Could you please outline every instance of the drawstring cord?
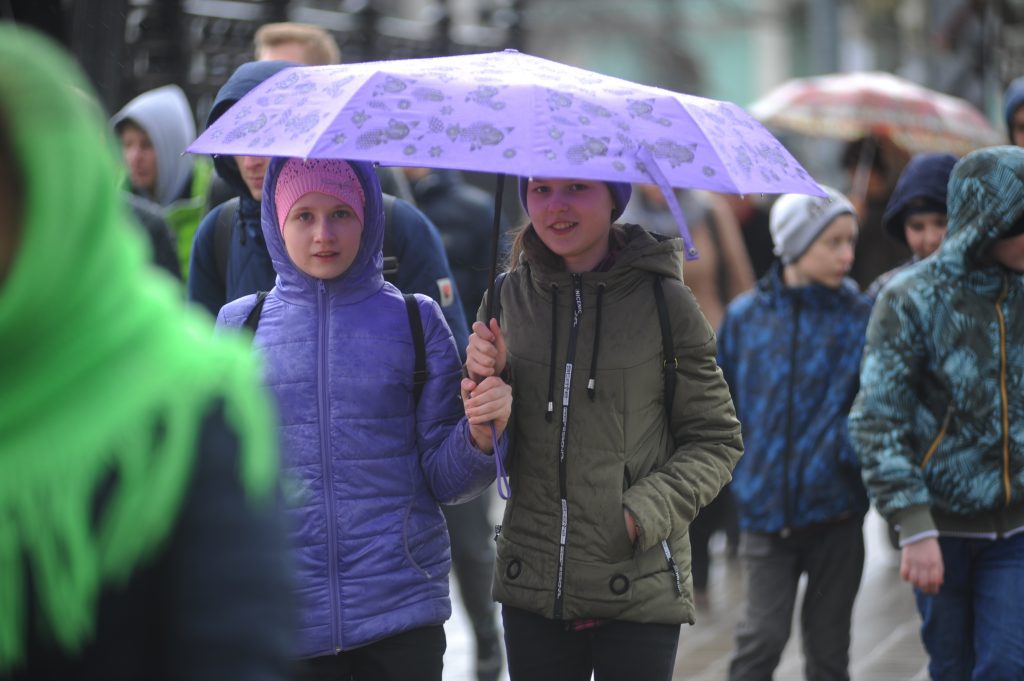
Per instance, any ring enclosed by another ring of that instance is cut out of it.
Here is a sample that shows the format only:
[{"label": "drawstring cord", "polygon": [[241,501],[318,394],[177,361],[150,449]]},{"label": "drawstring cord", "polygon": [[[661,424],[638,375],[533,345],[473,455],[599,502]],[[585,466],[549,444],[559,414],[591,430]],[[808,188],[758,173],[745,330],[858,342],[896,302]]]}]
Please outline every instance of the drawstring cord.
[{"label": "drawstring cord", "polygon": [[551,313],[552,313],[551,336],[549,370],[549,378],[547,402],[547,406],[545,416],[546,422],[551,422],[553,418],[553,409],[555,377],[556,347],[557,303],[557,295],[558,287],[556,283],[551,285],[552,298]]},{"label": "drawstring cord", "polygon": [[606,283],[599,283],[597,291],[596,314],[593,346],[589,380],[588,378],[587,389],[588,395],[591,401],[595,400],[596,390],[596,375],[599,344],[601,323],[602,305],[602,298]]}]

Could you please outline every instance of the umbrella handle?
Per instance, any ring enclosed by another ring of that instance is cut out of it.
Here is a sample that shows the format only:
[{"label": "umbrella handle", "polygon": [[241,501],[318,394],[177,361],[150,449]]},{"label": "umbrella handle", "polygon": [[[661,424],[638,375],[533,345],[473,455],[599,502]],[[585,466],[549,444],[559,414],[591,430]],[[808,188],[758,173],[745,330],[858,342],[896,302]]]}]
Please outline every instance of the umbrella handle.
[{"label": "umbrella handle", "polygon": [[499,172],[496,176],[495,203],[492,224],[492,238],[488,288],[487,289],[487,297],[488,303],[486,324],[489,325],[490,319],[494,318],[498,303],[495,299],[495,283],[497,276],[497,267],[498,249],[500,237],[500,225],[505,181],[505,174]]},{"label": "umbrella handle", "polygon": [[673,190],[647,146],[640,146],[638,157],[642,164],[642,168],[659,188],[668,206],[670,212],[676,221],[685,247],[684,256],[686,260],[696,260],[699,256],[683,213]]},{"label": "umbrella handle", "polygon": [[496,474],[496,486],[500,498],[507,501],[511,495],[511,491],[508,476],[498,449],[498,438],[495,425],[491,422],[491,429],[493,450],[493,456],[495,460]]}]

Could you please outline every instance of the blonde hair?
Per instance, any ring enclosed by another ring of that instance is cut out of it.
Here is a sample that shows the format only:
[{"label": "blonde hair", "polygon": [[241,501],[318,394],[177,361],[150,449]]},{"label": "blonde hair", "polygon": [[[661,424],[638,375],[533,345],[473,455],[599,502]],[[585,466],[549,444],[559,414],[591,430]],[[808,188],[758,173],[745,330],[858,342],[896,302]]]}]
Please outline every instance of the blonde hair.
[{"label": "blonde hair", "polygon": [[261,59],[263,51],[285,44],[294,43],[302,46],[305,57],[302,62],[306,65],[325,65],[341,63],[341,51],[334,37],[326,30],[319,26],[295,22],[281,22],[262,25],[256,32],[254,37],[255,59]]}]

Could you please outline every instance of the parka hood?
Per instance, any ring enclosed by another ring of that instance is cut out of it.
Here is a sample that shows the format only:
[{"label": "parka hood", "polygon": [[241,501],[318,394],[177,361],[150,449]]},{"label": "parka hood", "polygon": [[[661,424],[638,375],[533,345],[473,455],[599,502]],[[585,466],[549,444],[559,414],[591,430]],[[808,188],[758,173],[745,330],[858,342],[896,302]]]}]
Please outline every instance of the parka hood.
[{"label": "parka hood", "polygon": [[133,99],[111,118],[111,124],[118,133],[122,125],[128,122],[133,123],[143,130],[151,140],[156,154],[157,168],[156,186],[151,198],[162,206],[167,206],[182,195],[191,179],[194,159],[185,153],[186,147],[197,136],[192,111],[184,92],[177,85],[168,85],[144,93]]},{"label": "parka hood", "polygon": [[966,273],[987,267],[985,256],[991,245],[1024,216],[1024,148],[1013,146],[999,146],[977,150],[967,155],[953,167],[948,187],[948,227],[946,236],[936,256],[945,268],[954,273]]},{"label": "parka hood", "polygon": [[[207,127],[213,124],[235,103],[264,81],[284,69],[302,65],[286,61],[261,61],[259,62],[248,62],[239,66],[219,90],[207,119]],[[241,176],[234,158],[229,155],[216,155],[213,160],[216,173],[232,187],[240,197],[252,197]]]},{"label": "parka hood", "polygon": [[[608,272],[595,272],[590,276],[609,280],[625,274],[632,269],[650,272],[660,276],[677,279],[681,279],[683,275],[683,254],[685,246],[681,238],[674,238],[649,232],[639,225],[629,224],[615,224],[610,235],[613,251],[618,251]],[[558,270],[552,268],[545,262],[531,262],[530,266],[535,276],[541,281],[551,281],[568,276],[564,269]],[[540,244],[540,239],[534,234],[533,238]],[[521,262],[526,258],[525,253]]]},{"label": "parka hood", "polygon": [[[378,291],[383,285],[383,260],[384,216],[382,194],[376,172],[370,162],[348,161],[360,182],[366,199],[362,234],[358,254],[349,269],[339,277],[324,282],[333,300],[345,303],[361,300]],[[279,296],[296,303],[300,298],[315,297],[320,280],[310,276],[298,269],[287,253],[278,221],[275,197],[277,181],[286,158],[274,158],[270,163],[264,182],[261,219],[263,234],[277,275],[276,286]]]}]

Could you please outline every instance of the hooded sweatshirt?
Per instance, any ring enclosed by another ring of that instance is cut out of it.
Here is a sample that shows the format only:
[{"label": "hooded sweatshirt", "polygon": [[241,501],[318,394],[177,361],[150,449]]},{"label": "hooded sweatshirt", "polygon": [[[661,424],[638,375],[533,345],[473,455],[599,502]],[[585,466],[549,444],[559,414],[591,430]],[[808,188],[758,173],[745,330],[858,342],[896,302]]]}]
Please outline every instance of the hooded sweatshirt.
[{"label": "hooded sweatshirt", "polygon": [[899,526],[902,540],[933,533],[994,538],[1024,529],[1024,313],[1024,276],[995,264],[986,254],[995,241],[1024,216],[1024,149],[1006,146],[983,149],[969,154],[954,167],[949,184],[947,236],[937,253],[895,277],[881,293],[872,314],[861,372],[861,388],[849,419],[850,434],[863,465],[863,479],[880,514]]},{"label": "hooded sweatshirt", "polygon": [[[0,676],[21,664],[48,663],[61,656],[124,671],[123,660],[95,654],[120,646],[131,660],[142,654],[148,666],[126,670],[125,678],[140,677],[158,667],[172,678],[205,678],[216,667],[223,678],[279,678],[262,665],[274,657],[277,640],[256,636],[244,622],[224,621],[242,611],[272,634],[286,616],[274,577],[266,572],[274,557],[243,550],[234,539],[257,527],[268,550],[278,547],[270,526],[252,521],[256,508],[268,510],[276,474],[276,448],[270,404],[258,381],[258,369],[246,348],[234,339],[214,338],[209,323],[183,305],[172,281],[150,271],[142,235],[129,218],[119,189],[116,152],[99,113],[81,93],[92,93],[79,69],[56,46],[24,27],[0,25],[0,116],[13,153],[0,161],[13,169],[19,190],[18,240],[9,272],[0,283],[0,572]],[[102,618],[112,593],[141,604],[144,616],[123,640],[109,635],[130,620]],[[224,560],[246,558],[246,585],[266,594],[258,603],[233,600],[241,588],[237,573],[224,576]],[[213,488],[222,493],[234,483],[244,494],[225,494],[197,525],[192,494]],[[205,440],[205,425],[214,411],[223,411],[222,437],[215,444]],[[236,660],[218,668],[212,649],[237,651]],[[41,659],[30,654],[33,639],[50,643]],[[156,581],[155,598],[146,599],[140,585]],[[191,629],[183,624],[199,614],[203,622]]]},{"label": "hooded sweatshirt", "polygon": [[187,146],[196,136],[192,110],[183,91],[177,85],[168,85],[141,94],[123,107],[110,121],[116,131],[126,122],[134,123],[148,135],[154,147],[157,165],[156,189],[151,193],[141,193],[136,187],[132,190],[164,208],[164,215],[174,235],[181,272],[187,275],[189,258],[195,233],[206,207],[206,197],[211,170],[207,159],[199,159],[185,152]]},{"label": "hooded sweatshirt", "polygon": [[[349,650],[416,628],[443,623],[452,613],[447,589],[450,558],[448,533],[438,503],[456,503],[477,496],[495,477],[495,462],[472,445],[459,399],[460,359],[437,303],[417,294],[425,341],[427,380],[417,404],[413,396],[414,354],[408,316],[402,294],[382,278],[383,211],[379,183],[370,163],[351,162],[366,197],[362,238],[355,260],[344,274],[332,280],[315,279],[299,270],[288,255],[277,221],[275,190],[283,159],[272,160],[264,183],[263,233],[278,275],[275,286],[266,298],[253,343],[266,363],[265,380],[277,399],[281,416],[283,456],[289,499],[300,623],[296,655],[309,658]],[[217,323],[239,328],[255,303],[251,295],[224,306]]]},{"label": "hooded sweatshirt", "polygon": [[[506,339],[515,407],[507,467],[512,491],[498,538],[494,596],[503,603],[561,621],[592,617],[659,623],[693,622],[688,528],[698,511],[716,497],[742,452],[740,430],[724,380],[715,362],[715,337],[682,279],[682,240],[661,240],[632,224],[620,233],[622,244],[608,270],[574,274],[526,255],[501,286],[501,323]],[[666,415],[663,344],[654,289],[657,280],[663,287],[671,329],[677,380],[671,415]],[[635,546],[629,542],[622,508],[628,508],[642,530]],[[483,302],[477,318],[486,316],[487,301]]]}]

